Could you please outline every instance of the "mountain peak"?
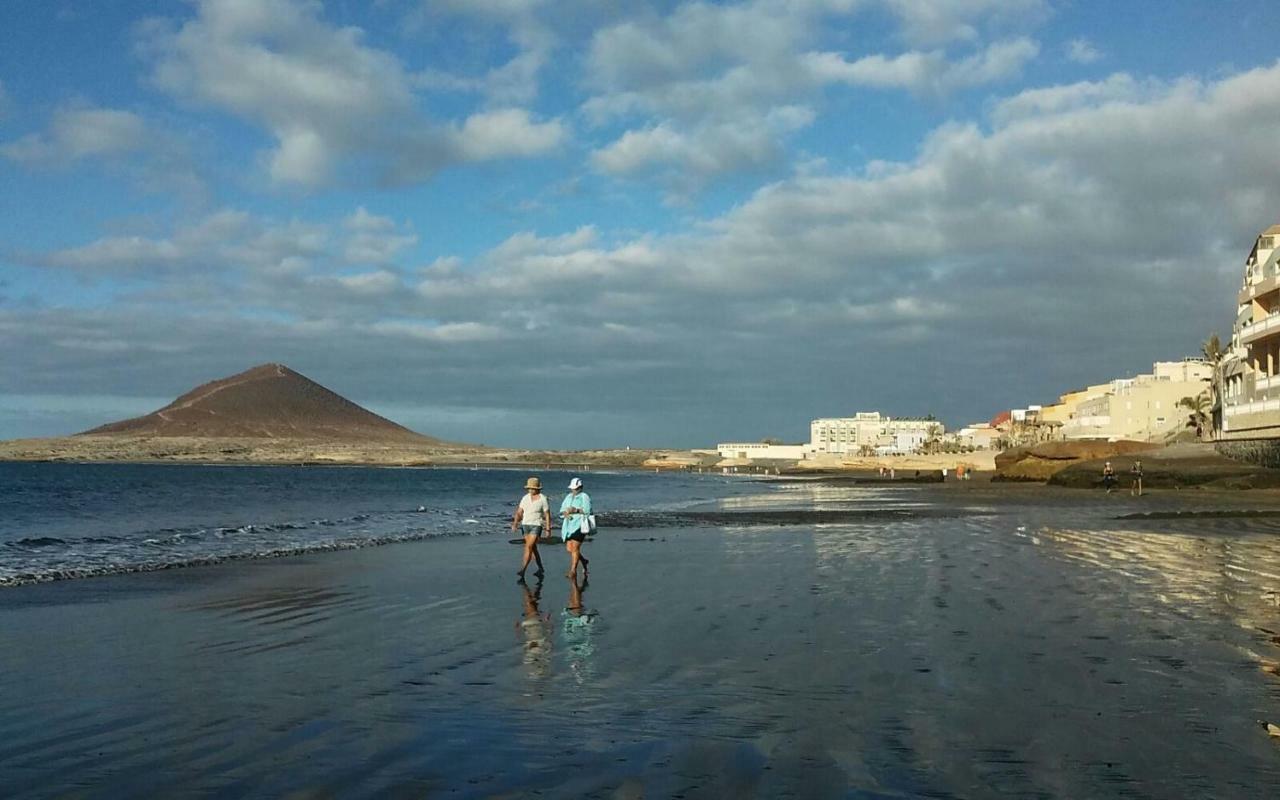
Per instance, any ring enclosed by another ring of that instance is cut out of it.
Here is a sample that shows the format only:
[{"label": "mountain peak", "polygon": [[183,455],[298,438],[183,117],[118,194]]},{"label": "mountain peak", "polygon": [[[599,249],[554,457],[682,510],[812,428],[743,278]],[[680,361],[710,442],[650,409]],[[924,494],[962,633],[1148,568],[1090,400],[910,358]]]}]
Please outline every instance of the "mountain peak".
[{"label": "mountain peak", "polygon": [[187,392],[165,407],[145,416],[108,424],[85,432],[94,435],[135,435],[218,438],[318,439],[331,440],[430,443],[436,440],[410,430],[363,408],[282,364],[273,362],[259,365],[238,374],[206,383]]}]

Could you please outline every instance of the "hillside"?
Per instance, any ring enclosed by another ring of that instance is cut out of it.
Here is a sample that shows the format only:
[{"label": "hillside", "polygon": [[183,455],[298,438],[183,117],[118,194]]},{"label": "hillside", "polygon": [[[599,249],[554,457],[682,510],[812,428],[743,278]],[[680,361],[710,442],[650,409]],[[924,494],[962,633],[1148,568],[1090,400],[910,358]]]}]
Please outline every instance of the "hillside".
[{"label": "hillside", "polygon": [[145,416],[112,423],[78,434],[82,436],[178,437],[232,439],[313,440],[418,444],[438,444],[439,440],[417,433],[371,412],[283,365],[274,363],[261,365],[236,375],[207,383],[187,392],[165,407]]}]

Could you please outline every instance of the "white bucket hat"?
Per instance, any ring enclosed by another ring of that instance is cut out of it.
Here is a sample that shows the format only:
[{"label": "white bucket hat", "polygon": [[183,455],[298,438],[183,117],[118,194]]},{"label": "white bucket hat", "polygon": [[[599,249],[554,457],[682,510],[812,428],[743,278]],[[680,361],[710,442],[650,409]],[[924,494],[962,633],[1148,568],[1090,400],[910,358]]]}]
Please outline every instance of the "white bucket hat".
[{"label": "white bucket hat", "polygon": [[573,477],[568,485],[570,490],[578,489],[582,488],[583,484],[582,480],[577,477]]}]

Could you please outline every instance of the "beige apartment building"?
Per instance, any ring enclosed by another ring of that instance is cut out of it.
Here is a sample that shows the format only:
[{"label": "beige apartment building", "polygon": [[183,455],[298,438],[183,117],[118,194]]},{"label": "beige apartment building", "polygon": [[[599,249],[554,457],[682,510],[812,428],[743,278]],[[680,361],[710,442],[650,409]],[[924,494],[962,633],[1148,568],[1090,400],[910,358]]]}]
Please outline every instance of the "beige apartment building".
[{"label": "beige apartment building", "polygon": [[1044,423],[1056,423],[1064,425],[1074,417],[1079,406],[1082,402],[1102,396],[1112,389],[1112,383],[1109,382],[1090,386],[1060,395],[1059,402],[1041,407],[1040,418]]},{"label": "beige apartment building", "polygon": [[1229,439],[1280,438],[1280,267],[1276,264],[1280,256],[1280,224],[1268,228],[1258,236],[1245,261],[1244,275],[1230,347],[1222,364],[1220,438]]},{"label": "beige apartment building", "polygon": [[1158,440],[1185,427],[1186,412],[1178,406],[1183,397],[1193,397],[1209,390],[1213,375],[1213,366],[1203,359],[1186,359],[1182,361],[1155,362],[1151,373],[1116,380],[1084,390],[1102,390],[1096,395],[1076,400],[1074,412],[1062,425],[1062,436],[1067,439]]}]

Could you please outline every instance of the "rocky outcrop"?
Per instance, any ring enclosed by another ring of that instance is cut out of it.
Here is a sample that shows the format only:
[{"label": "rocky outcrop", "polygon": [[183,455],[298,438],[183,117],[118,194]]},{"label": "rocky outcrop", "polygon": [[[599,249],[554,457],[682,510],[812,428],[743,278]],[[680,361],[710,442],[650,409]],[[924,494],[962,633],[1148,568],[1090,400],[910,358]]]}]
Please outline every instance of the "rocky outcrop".
[{"label": "rocky outcrop", "polygon": [[[1109,457],[1118,477],[1118,489],[1128,489],[1130,482],[1130,470],[1136,458],[1142,460],[1144,488],[1174,488],[1255,489],[1280,487],[1280,469],[1273,469],[1225,457],[1210,444],[1184,443],[1149,451]],[[1074,488],[1093,488],[1101,486],[1101,473],[1106,457],[1092,460],[1076,462],[1056,472],[1048,481],[1050,485]]]},{"label": "rocky outcrop", "polygon": [[1042,443],[1030,446],[1011,449],[996,456],[996,474],[994,481],[1028,481],[1041,482],[1050,480],[1054,475],[1074,465],[1099,460],[1103,461],[1125,455],[1149,452],[1159,449],[1162,445],[1144,442],[1128,441],[1106,442],[1102,441],[1061,441]]}]

